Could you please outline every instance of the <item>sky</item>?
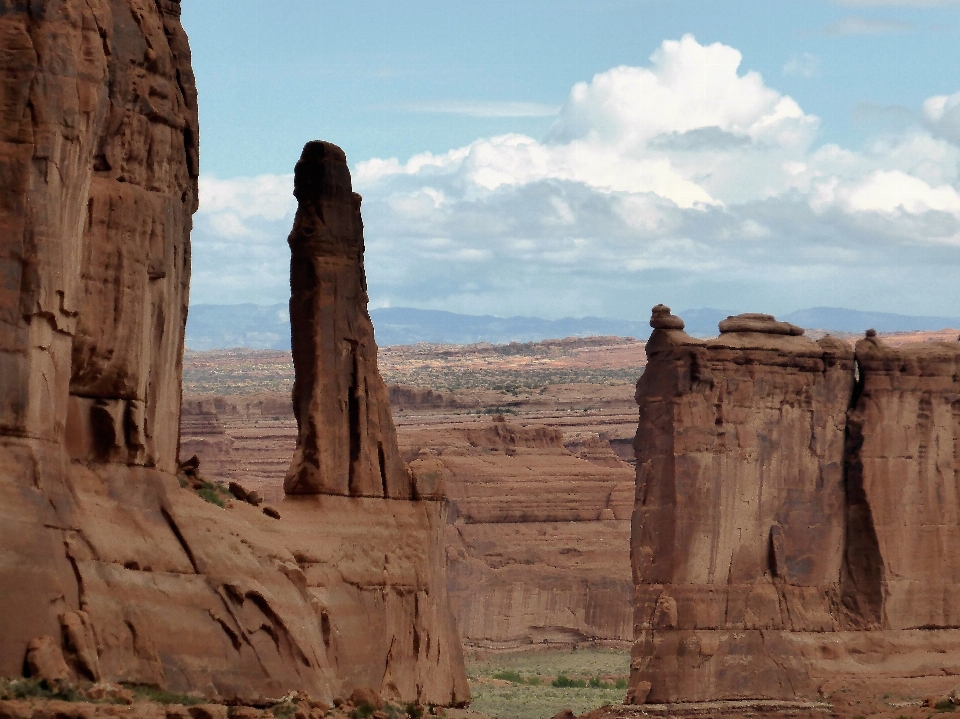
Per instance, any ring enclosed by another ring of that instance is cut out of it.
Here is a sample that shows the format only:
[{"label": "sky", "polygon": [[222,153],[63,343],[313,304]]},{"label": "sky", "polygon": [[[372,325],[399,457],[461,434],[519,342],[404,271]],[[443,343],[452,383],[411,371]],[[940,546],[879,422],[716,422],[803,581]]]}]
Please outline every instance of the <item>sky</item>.
[{"label": "sky", "polygon": [[283,303],[289,297],[287,236],[295,213],[291,172],[305,141],[324,138],[346,150],[356,191],[362,194],[370,307],[407,306],[474,314],[646,318],[652,305],[782,313],[815,306],[960,317],[960,0],[407,0],[257,0],[183,0],[183,23],[191,42],[200,100],[201,200],[193,235],[192,303]]}]

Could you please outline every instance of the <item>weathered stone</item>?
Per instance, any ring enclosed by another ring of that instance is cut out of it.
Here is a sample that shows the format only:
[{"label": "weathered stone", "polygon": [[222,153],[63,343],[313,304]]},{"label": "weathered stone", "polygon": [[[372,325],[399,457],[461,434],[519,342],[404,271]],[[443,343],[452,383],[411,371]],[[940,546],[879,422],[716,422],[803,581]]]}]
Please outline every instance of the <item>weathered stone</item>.
[{"label": "weathered stone", "polygon": [[815,343],[801,337],[798,329],[765,315],[743,315],[723,321],[720,338],[700,342],[676,330],[655,330],[647,345],[649,365],[638,383],[637,490],[632,542],[635,589],[635,632],[629,700],[635,702],[813,698],[816,681],[843,673],[865,676],[900,676],[955,671],[960,650],[960,499],[954,481],[960,473],[960,344],[931,343],[897,350],[883,345],[872,330],[854,348],[829,336]]},{"label": "weathered stone", "polygon": [[43,679],[51,682],[66,681],[71,678],[70,672],[65,660],[59,642],[52,638],[44,636],[32,639],[28,645],[25,663],[31,678]]},{"label": "weathered stone", "polygon": [[[372,686],[391,699],[462,705],[470,696],[446,596],[440,502],[384,502],[378,463],[384,465],[390,497],[410,497],[410,479],[389,438],[387,392],[375,383],[375,365],[364,364],[361,385],[346,385],[340,420],[329,402],[322,417],[349,439],[354,403],[381,428],[363,435],[359,461],[337,464],[332,484],[362,496],[291,497],[281,505],[284,520],[278,523],[247,503],[232,502],[224,510],[177,484],[181,360],[190,263],[189,230],[197,202],[197,107],[188,47],[176,0],[66,0],[7,4],[0,11],[0,281],[0,584],[18,591],[0,591],[0,677],[21,674],[31,639],[47,636],[79,678],[147,685],[219,699],[260,703],[298,690],[322,701],[360,686]],[[350,235],[355,258],[338,278],[358,280],[339,307],[352,329],[366,318],[359,235]],[[352,357],[333,354],[324,369],[342,378],[354,377]],[[358,359],[376,354],[368,319],[358,332]],[[341,221],[338,201],[315,203],[319,218]],[[198,459],[184,463],[181,477],[199,485]],[[350,193],[346,202],[358,227],[359,216]]]},{"label": "weathered stone", "polygon": [[355,707],[364,708],[382,709],[384,704],[382,699],[379,693],[369,687],[359,687],[354,689],[350,696],[350,701]]},{"label": "weathered stone", "polygon": [[411,497],[411,481],[398,451],[387,389],[377,369],[377,349],[367,307],[366,281],[363,263],[364,244],[359,195],[353,193],[345,155],[340,148],[325,142],[308,142],[295,169],[295,195],[300,203],[288,241],[291,249],[291,292],[290,309],[293,358],[296,374],[293,396],[299,431],[296,453],[284,484],[287,494],[327,493],[350,496]]},{"label": "weathered stone", "polygon": [[655,329],[672,330],[683,330],[685,325],[682,319],[672,314],[670,308],[665,305],[660,304],[653,308],[650,322],[650,326]]},{"label": "weathered stone", "polygon": [[960,490],[956,482],[960,469],[960,343],[929,343],[896,349],[886,346],[873,334],[856,343],[856,357],[860,380],[848,421],[847,488],[847,547],[842,596],[844,605],[855,608],[870,626],[886,629],[960,626]]},{"label": "weathered stone", "polygon": [[853,351],[804,339],[768,316],[749,315],[725,320],[726,331],[718,339],[701,341],[675,330],[654,330],[647,345],[648,365],[636,388],[641,417],[637,435],[637,502],[633,520],[632,557],[636,588],[633,687],[650,682],[649,701],[684,701],[723,698],[783,698],[816,694],[805,668],[778,635],[784,631],[819,631],[840,627],[831,613],[842,559],[844,506],[843,455],[845,415],[853,390]]}]

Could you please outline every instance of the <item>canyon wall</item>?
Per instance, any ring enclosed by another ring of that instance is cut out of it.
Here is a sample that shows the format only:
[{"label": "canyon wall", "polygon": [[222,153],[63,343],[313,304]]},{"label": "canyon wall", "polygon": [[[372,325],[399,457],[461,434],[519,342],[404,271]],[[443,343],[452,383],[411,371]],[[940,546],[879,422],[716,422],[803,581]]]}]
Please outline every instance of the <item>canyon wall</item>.
[{"label": "canyon wall", "polygon": [[[958,345],[937,344],[915,349],[886,349],[871,332],[853,348],[829,337],[813,343],[799,329],[767,315],[740,315],[721,322],[719,339],[696,340],[683,333],[683,322],[661,306],[654,309],[647,368],[637,385],[640,420],[635,445],[638,462],[631,551],[635,585],[635,639],[629,700],[636,702],[815,698],[821,678],[837,672],[884,673],[892,677],[956,667],[960,657],[953,596],[959,563],[954,547],[958,504]],[[918,629],[938,648],[924,653]]]},{"label": "canyon wall", "polygon": [[504,421],[463,426],[447,431],[434,427],[402,438],[417,473],[436,476],[446,487],[449,500],[446,531],[450,597],[463,642],[480,647],[513,648],[535,644],[564,644],[596,641],[623,642],[630,638],[629,518],[632,507],[631,467],[618,459],[607,444],[605,455],[599,446],[591,448],[590,460],[579,457],[566,448],[562,429]]},{"label": "canyon wall", "polygon": [[[54,3],[8,4],[0,14],[0,112],[0,228],[0,547],[0,676],[20,676],[38,647],[56,647],[73,678],[144,684],[226,700],[265,701],[298,689],[325,701],[367,686],[394,700],[459,705],[470,698],[447,600],[439,502],[386,500],[378,490],[385,483],[407,498],[410,480],[385,424],[381,429],[382,454],[361,448],[363,492],[289,497],[265,513],[250,503],[194,492],[189,477],[177,475],[182,344],[189,285],[191,217],[197,206],[197,109],[189,51],[175,0],[66,0]],[[376,389],[376,365],[363,371],[371,399],[358,405],[368,418],[389,417],[385,390]],[[352,437],[355,389],[340,414],[340,436]],[[365,295],[344,295],[340,311],[364,318]],[[337,464],[325,480],[348,488],[355,471]],[[301,404],[302,418],[338,419],[309,401]],[[300,386],[339,374],[341,365],[332,364]],[[354,208],[345,161],[335,169]],[[359,217],[350,242],[362,252]],[[311,194],[306,201],[324,209],[325,198]],[[357,376],[347,356],[343,376]]]},{"label": "canyon wall", "polygon": [[[489,416],[446,407],[461,404],[457,397],[439,409],[431,398],[427,407],[410,412],[412,388],[403,388],[402,404],[391,403],[400,423],[397,429],[400,452],[416,473],[420,487],[428,483],[446,493],[445,526],[448,586],[452,609],[463,642],[476,647],[511,648],[545,643],[554,645],[598,641],[628,644],[632,637],[631,581],[629,548],[634,479],[633,468],[614,453],[607,434],[631,432],[635,427],[635,406],[626,388],[617,388],[617,401],[601,411],[595,395],[582,397],[576,412],[541,407],[492,423]],[[281,406],[282,395],[259,394],[185,398],[182,422],[182,456],[198,454],[205,477],[241,482],[268,501],[277,501],[298,433],[291,409]],[[418,387],[417,397],[442,397],[439,392]]]}]

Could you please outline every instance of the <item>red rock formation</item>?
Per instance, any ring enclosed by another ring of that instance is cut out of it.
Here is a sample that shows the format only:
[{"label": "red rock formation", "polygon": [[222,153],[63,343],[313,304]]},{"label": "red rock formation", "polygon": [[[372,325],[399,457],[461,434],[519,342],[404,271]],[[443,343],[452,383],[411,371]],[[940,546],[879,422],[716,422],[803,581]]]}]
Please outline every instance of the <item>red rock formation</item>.
[{"label": "red rock formation", "polygon": [[635,593],[635,630],[630,697],[633,702],[812,698],[821,679],[846,673],[864,676],[911,676],[954,671],[960,661],[957,590],[960,573],[960,506],[955,477],[960,476],[959,345],[943,343],[904,349],[885,348],[872,332],[852,350],[829,337],[812,343],[796,328],[763,315],[743,315],[721,322],[718,340],[693,340],[682,331],[682,321],[660,306],[654,309],[647,370],[638,382],[637,491],[632,540]]},{"label": "red rock formation", "polygon": [[960,448],[960,343],[930,343],[895,349],[886,346],[871,332],[855,346],[859,380],[848,424],[847,489],[847,549],[843,587],[843,603],[856,609],[870,627],[886,629],[960,627]]},{"label": "red rock formation", "polygon": [[[179,3],[169,1],[66,2],[8,6],[0,17],[0,103],[2,140],[0,274],[0,496],[0,542],[9,550],[0,561],[0,614],[4,620],[0,673],[20,673],[25,645],[33,636],[61,636],[61,624],[80,611],[83,600],[76,557],[63,545],[86,545],[75,516],[77,486],[68,480],[68,460],[149,467],[172,471],[176,468],[183,330],[186,315],[191,217],[197,205],[197,107],[188,45],[179,21]],[[86,665],[87,675],[100,670]]]},{"label": "red rock formation", "polygon": [[[176,482],[180,371],[189,271],[189,231],[197,195],[197,118],[189,51],[174,0],[65,0],[7,6],[0,14],[0,168],[0,547],[0,676],[20,675],[29,656],[59,670],[58,651],[71,677],[151,685],[225,699],[265,700],[299,689],[327,702],[360,687],[374,687],[388,699],[461,704],[470,697],[444,587],[443,527],[438,502],[388,502],[379,497],[301,497],[282,502],[279,521],[245,502],[209,503]],[[386,467],[398,495],[406,495],[406,472],[389,454]],[[367,448],[359,486],[366,492],[377,455]],[[363,407],[375,418],[388,411],[379,394]]]},{"label": "red rock formation", "polygon": [[367,307],[366,281],[363,264],[364,247],[359,195],[353,193],[345,155],[340,148],[325,142],[308,142],[296,167],[294,193],[300,203],[289,240],[291,251],[291,295],[290,308],[293,359],[296,372],[293,401],[299,428],[298,446],[284,486],[288,494],[331,494],[404,498],[411,497],[411,482],[398,451],[387,389],[377,369],[377,349]]},{"label": "red rock formation", "polygon": [[793,657],[781,634],[792,631],[822,631],[840,628],[832,612],[838,601],[837,582],[842,562],[844,513],[843,450],[845,416],[853,388],[853,354],[849,347],[828,338],[816,343],[799,336],[803,331],[764,315],[743,315],[721,323],[721,336],[714,340],[695,340],[682,331],[682,322],[663,307],[654,309],[653,332],[647,345],[648,365],[637,386],[640,421],[635,445],[638,457],[636,506],[633,519],[632,558],[636,585],[632,693],[638,701],[683,701],[723,698],[783,698],[816,694],[805,667]]}]

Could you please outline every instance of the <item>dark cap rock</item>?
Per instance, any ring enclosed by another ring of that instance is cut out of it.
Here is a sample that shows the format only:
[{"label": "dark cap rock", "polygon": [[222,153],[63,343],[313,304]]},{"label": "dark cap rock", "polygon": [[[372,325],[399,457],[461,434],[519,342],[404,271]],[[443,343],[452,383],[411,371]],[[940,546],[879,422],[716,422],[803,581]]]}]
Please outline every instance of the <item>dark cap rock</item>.
[{"label": "dark cap rock", "polygon": [[650,321],[650,326],[655,329],[672,330],[683,330],[685,326],[684,321],[680,318],[672,314],[669,307],[663,304],[659,304],[652,308],[652,313]]}]

